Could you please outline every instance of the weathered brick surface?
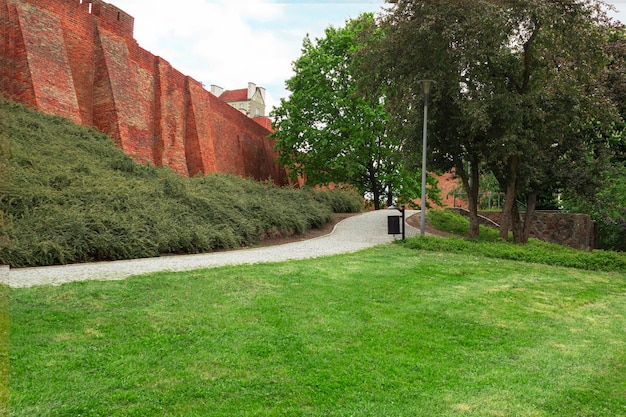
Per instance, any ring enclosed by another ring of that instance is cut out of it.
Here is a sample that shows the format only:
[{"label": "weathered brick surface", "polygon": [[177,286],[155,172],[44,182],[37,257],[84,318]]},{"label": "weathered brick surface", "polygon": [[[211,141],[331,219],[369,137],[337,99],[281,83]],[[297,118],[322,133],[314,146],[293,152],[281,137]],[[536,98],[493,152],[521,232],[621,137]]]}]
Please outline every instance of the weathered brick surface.
[{"label": "weathered brick surface", "polygon": [[0,61],[0,87],[13,99],[31,107],[36,107],[36,100],[28,64],[26,48],[21,29],[16,5],[0,2],[0,31],[2,42],[0,46],[2,54]]},{"label": "weathered brick surface", "polygon": [[69,64],[67,52],[62,34],[60,19],[49,13],[27,5],[16,4],[26,54],[37,108],[47,113],[53,113],[57,109],[73,122],[81,123],[80,113]]},{"label": "weathered brick surface", "polygon": [[188,174],[185,155],[186,115],[186,83],[185,76],[174,68],[165,60],[158,58],[157,69],[157,78],[159,82],[157,93],[157,110],[160,114],[160,129],[161,135],[157,139],[162,164],[170,166],[182,173]]},{"label": "weathered brick surface", "polygon": [[0,0],[0,95],[45,112],[60,115],[78,123],[94,126],[110,135],[124,151],[136,157],[139,161],[168,166],[185,175],[193,175],[197,173],[226,172],[262,180],[271,179],[280,184],[286,184],[285,172],[277,163],[272,141],[267,138],[270,126],[267,120],[254,121],[213,96],[197,81],[173,68],[167,61],[141,48],[133,38],[134,18],[118,8],[100,0]]},{"label": "weathered brick surface", "polygon": [[215,150],[215,139],[212,130],[212,118],[211,97],[214,96],[204,89],[201,84],[193,80],[189,80],[188,85],[189,92],[187,113],[188,117],[187,121],[188,125],[186,140],[186,152],[190,176],[199,173],[218,172]]},{"label": "weathered brick surface", "polygon": [[81,116],[82,124],[87,125],[93,125],[93,90],[95,71],[94,65],[95,49],[95,42],[85,42],[85,39],[94,39],[94,26],[89,22],[90,16],[82,11],[79,13],[73,14],[70,18],[61,20],[63,37],[65,41],[69,65],[71,70],[71,74]]}]

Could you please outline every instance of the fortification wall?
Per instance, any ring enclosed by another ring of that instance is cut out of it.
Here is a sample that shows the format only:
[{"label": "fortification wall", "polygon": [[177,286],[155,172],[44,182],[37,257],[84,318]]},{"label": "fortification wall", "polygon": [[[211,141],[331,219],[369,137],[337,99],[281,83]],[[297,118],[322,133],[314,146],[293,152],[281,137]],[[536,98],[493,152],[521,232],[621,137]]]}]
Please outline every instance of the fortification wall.
[{"label": "fortification wall", "polygon": [[100,0],[0,0],[0,95],[44,112],[62,116],[80,124],[93,126],[110,135],[123,150],[142,162],[168,166],[185,175],[215,172],[231,173],[260,180],[271,179],[281,185],[286,183],[285,171],[278,166],[267,124],[257,123],[221,101],[204,89],[201,83],[175,69],[169,62],[141,48],[133,37],[134,18],[118,8]]}]

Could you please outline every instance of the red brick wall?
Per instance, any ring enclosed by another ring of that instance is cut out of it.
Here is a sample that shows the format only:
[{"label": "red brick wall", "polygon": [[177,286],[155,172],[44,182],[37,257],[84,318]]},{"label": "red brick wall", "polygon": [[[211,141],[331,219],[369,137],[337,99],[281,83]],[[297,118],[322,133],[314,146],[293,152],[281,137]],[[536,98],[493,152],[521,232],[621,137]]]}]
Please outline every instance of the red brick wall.
[{"label": "red brick wall", "polygon": [[[442,205],[441,207],[458,207],[467,208],[467,203],[459,198],[455,198],[455,190],[460,187],[459,182],[456,178],[454,172],[447,172],[440,176],[434,173],[429,173],[438,179],[438,187],[441,189]],[[440,206],[434,205],[435,208]]]},{"label": "red brick wall", "polygon": [[[459,186],[456,178],[454,172],[449,172],[439,175],[433,172],[429,172],[430,175],[437,179],[438,183],[438,187],[441,191],[441,205],[436,204],[429,201],[432,205],[433,208],[460,207],[467,208],[467,203],[458,197],[455,198],[455,191]],[[412,200],[417,204],[421,205],[421,198]]]},{"label": "red brick wall", "polygon": [[0,36],[2,36],[0,46],[2,55],[0,58],[0,86],[5,95],[14,100],[22,103],[31,107],[36,107],[36,100],[28,64],[26,48],[22,34],[17,8],[14,4],[8,4],[5,2],[0,2]]},{"label": "red brick wall", "polygon": [[9,6],[13,11],[13,24],[10,30],[14,31],[16,43],[14,48],[15,58],[8,66],[15,65],[15,79],[9,81],[15,89],[16,98],[23,99],[24,103],[35,107],[44,112],[53,113],[59,112],[72,121],[77,123],[81,122],[80,113],[68,61],[68,56],[60,26],[60,19],[55,15],[27,4],[18,3]]},{"label": "red brick wall", "polygon": [[139,161],[168,166],[186,176],[198,173],[225,172],[262,180],[271,179],[281,185],[286,183],[285,171],[277,164],[272,141],[267,139],[269,123],[258,123],[214,97],[197,81],[173,68],[168,62],[141,48],[133,38],[134,18],[118,8],[100,0],[0,0],[0,95],[45,112],[60,115],[78,123],[92,125],[109,134],[121,148]]},{"label": "red brick wall", "polygon": [[161,58],[158,58],[157,67],[157,78],[159,82],[156,91],[157,96],[156,111],[159,115],[160,127],[160,136],[156,138],[158,143],[157,147],[161,158],[161,164],[170,166],[182,173],[188,174],[185,155],[186,113],[187,109],[186,102],[186,77]]},{"label": "red brick wall", "polygon": [[218,172],[215,150],[215,138],[212,131],[212,102],[213,95],[203,88],[201,84],[194,80],[189,79],[188,83],[189,95],[188,99],[187,120],[188,127],[186,139],[186,154],[190,175],[194,175],[198,173]]},{"label": "red brick wall", "polygon": [[[60,20],[62,27],[58,30],[62,32],[65,42],[71,74],[78,103],[82,125],[93,125],[93,90],[95,71],[93,63],[95,52],[95,42],[85,42],[94,38],[94,25],[92,17],[88,12],[88,4],[70,3],[70,15]],[[57,6],[59,2],[54,2]]]}]

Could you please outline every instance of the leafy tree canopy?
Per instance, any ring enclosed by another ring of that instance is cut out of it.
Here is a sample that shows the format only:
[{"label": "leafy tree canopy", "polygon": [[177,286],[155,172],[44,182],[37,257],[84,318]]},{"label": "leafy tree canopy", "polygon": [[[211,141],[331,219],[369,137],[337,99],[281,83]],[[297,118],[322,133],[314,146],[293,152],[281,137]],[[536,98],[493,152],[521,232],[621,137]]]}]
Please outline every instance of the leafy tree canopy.
[{"label": "leafy tree canopy", "polygon": [[310,184],[323,185],[333,182],[351,184],[363,194],[372,194],[375,208],[379,208],[381,200],[391,201],[393,196],[418,196],[420,186],[412,180],[415,174],[409,174],[399,155],[402,145],[388,133],[388,116],[383,99],[379,97],[369,100],[357,94],[357,83],[355,73],[358,57],[357,51],[382,33],[376,26],[373,14],[364,14],[357,19],[348,21],[343,28],[328,27],[324,37],[313,41],[308,36],[303,40],[302,55],[293,64],[295,75],[285,83],[291,94],[288,99],[281,99],[280,105],[273,110],[276,145],[280,161],[287,169],[292,177],[304,176]]},{"label": "leafy tree canopy", "polygon": [[[433,79],[437,82],[432,101],[432,121],[429,154],[433,156],[432,167],[454,168],[464,182],[474,220],[481,171],[492,171],[507,194],[501,234],[505,238],[512,227],[516,241],[524,242],[528,237],[530,223],[521,221],[516,202],[520,197],[527,200],[528,210],[526,219],[530,219],[539,193],[555,187],[568,187],[573,190],[596,190],[599,170],[606,161],[597,137],[606,137],[607,130],[617,119],[614,102],[607,97],[601,76],[608,60],[605,51],[607,19],[603,11],[604,3],[595,0],[550,2],[541,0],[466,0],[462,2],[442,0],[419,1],[397,0],[382,18],[380,25],[385,36],[365,50],[361,68],[362,91],[371,96],[379,84],[384,86],[392,125],[410,142],[421,120],[417,113],[419,109],[420,79]],[[469,231],[478,234],[477,220]]]}]

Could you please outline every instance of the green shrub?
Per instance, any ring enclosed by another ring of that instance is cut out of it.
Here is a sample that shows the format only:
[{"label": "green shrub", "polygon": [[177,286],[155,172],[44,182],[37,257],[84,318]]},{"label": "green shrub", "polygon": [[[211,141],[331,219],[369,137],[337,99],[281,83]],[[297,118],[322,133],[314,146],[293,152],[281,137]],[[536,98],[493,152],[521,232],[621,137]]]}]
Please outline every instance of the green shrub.
[{"label": "green shrub", "polygon": [[269,231],[291,234],[322,226],[331,220],[333,209],[358,211],[354,196],[346,192],[311,192],[307,189],[282,188],[268,183],[261,183],[226,174],[215,174],[188,179],[166,168],[139,164],[115,146],[109,138],[98,132],[75,125],[59,117],[46,116],[6,101],[0,101],[0,114],[7,114],[6,122],[12,139],[10,166],[12,173],[9,189],[0,196],[0,210],[3,214],[5,239],[0,238],[0,262],[16,267],[61,264],[76,262],[125,259],[157,256],[164,253],[196,253],[243,246],[256,243]]},{"label": "green shrub", "polygon": [[324,191],[320,190],[313,190],[314,198],[318,201],[330,206],[335,213],[352,213],[360,211],[363,207],[364,203],[364,199],[355,190],[333,189]]},{"label": "green shrub", "polygon": [[[589,270],[626,272],[626,253],[613,252],[600,250],[588,251],[574,249],[533,239],[526,244],[517,244],[503,241],[499,237],[498,230],[481,226],[479,238],[475,239],[469,239],[460,237],[446,238],[440,238],[432,236],[425,236],[407,240],[406,247],[423,250],[473,254],[496,258],[575,268]],[[469,226],[469,220],[465,217],[448,210],[432,210],[427,213],[427,218],[437,229],[462,236],[467,234]]]}]

